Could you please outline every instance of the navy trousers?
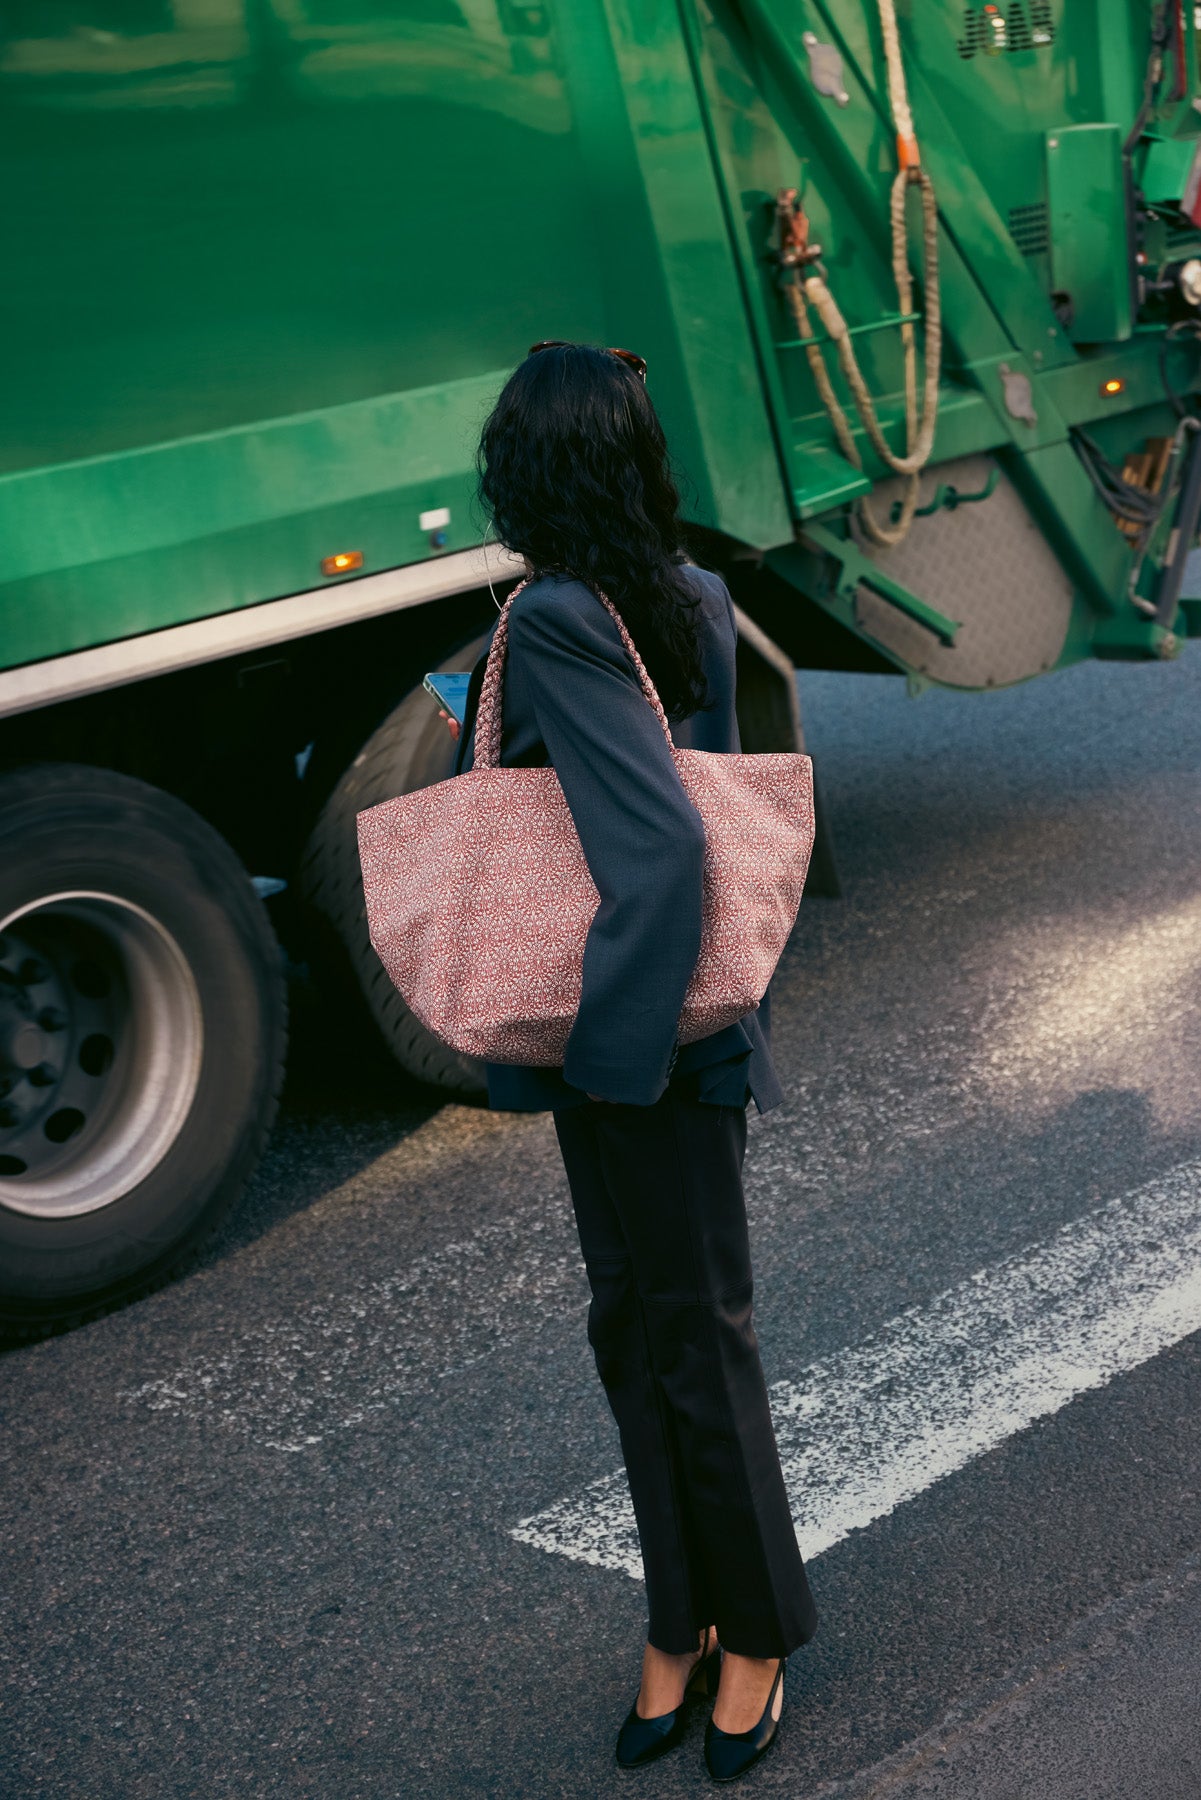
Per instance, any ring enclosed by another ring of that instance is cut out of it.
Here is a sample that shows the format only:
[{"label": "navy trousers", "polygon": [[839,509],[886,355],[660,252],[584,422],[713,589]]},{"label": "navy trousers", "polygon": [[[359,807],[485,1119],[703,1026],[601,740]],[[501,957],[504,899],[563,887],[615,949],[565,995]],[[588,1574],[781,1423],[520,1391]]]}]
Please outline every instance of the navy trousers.
[{"label": "navy trousers", "polygon": [[592,1294],[588,1329],[597,1367],[619,1429],[641,1545],[648,1599],[650,1643],[669,1654],[695,1650],[701,1628],[715,1623],[722,1644],[733,1653],[762,1657],[786,1655],[815,1633],[817,1615],[790,1517],[752,1319],[752,1277],[741,1173],[748,1130],[745,1107],[699,1102],[670,1087],[653,1106],[592,1102],[554,1112]]}]

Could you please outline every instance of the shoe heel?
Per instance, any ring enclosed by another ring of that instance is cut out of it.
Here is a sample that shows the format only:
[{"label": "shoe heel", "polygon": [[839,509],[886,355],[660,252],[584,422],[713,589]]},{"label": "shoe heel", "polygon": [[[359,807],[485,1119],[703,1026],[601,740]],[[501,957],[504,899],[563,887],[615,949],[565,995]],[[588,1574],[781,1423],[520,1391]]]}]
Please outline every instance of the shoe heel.
[{"label": "shoe heel", "polygon": [[697,1666],[689,1680],[687,1692],[706,1698],[716,1697],[720,1675],[720,1650],[716,1649]]}]

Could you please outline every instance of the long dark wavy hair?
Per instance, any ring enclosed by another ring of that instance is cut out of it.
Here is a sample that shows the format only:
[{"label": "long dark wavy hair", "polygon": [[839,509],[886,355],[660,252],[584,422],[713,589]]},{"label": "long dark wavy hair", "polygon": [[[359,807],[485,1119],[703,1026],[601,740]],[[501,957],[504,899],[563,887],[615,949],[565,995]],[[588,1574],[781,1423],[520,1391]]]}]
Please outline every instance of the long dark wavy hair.
[{"label": "long dark wavy hair", "polygon": [[680,543],[679,494],[671,472],[665,436],[644,383],[632,366],[606,350],[583,344],[562,344],[531,353],[507,381],[483,430],[478,457],[480,493],[501,543],[525,557],[536,575],[564,574],[607,592],[625,622],[670,717],[679,719],[710,706],[701,657],[700,596],[681,571],[687,556]]}]

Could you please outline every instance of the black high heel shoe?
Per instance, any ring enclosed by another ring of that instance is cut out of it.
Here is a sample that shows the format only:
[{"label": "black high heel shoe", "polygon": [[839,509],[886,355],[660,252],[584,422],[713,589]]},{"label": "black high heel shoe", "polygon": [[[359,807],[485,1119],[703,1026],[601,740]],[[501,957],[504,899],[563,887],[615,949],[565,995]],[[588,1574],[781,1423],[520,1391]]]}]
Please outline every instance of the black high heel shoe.
[{"label": "black high heel shoe", "polygon": [[784,1674],[786,1658],[781,1658],[763,1713],[757,1723],[748,1730],[740,1733],[727,1733],[708,1720],[705,1737],[705,1760],[710,1775],[716,1782],[728,1782],[740,1778],[763,1756],[777,1735],[779,1720],[772,1717],[773,1705]]},{"label": "black high heel shoe", "polygon": [[679,1744],[685,1726],[686,1702],[690,1693],[708,1694],[716,1692],[716,1676],[720,1663],[720,1650],[716,1645],[709,1651],[711,1628],[707,1627],[700,1657],[688,1679],[680,1705],[668,1713],[651,1718],[643,1718],[637,1713],[635,1700],[619,1732],[616,1747],[616,1760],[622,1768],[643,1767]]}]

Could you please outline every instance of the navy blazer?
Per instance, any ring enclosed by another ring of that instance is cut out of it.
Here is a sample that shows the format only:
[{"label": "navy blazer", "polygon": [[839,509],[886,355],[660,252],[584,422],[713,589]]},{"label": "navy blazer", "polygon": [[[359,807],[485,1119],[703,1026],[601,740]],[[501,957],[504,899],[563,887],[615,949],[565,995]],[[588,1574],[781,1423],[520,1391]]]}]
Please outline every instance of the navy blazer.
[{"label": "navy blazer", "polygon": [[[745,1105],[751,1097],[762,1113],[784,1098],[768,1048],[769,1000],[723,1030],[683,1047],[676,1044],[676,1025],[700,946],[704,828],[682,785],[658,719],[647,701],[611,615],[585,583],[547,575],[519,593],[510,610],[503,690],[501,764],[555,767],[600,898],[586,941],[580,1003],[561,1069],[485,1063],[490,1107],[531,1112],[584,1103],[589,1092],[614,1102],[651,1106],[668,1086],[711,1104]],[[736,622],[731,597],[720,576],[689,564],[686,573],[701,589],[704,671],[715,706],[671,724],[675,745],[727,753],[740,751],[735,705]],[[454,772],[473,766],[475,705],[487,651],[473,669],[466,734],[461,737]]]}]

